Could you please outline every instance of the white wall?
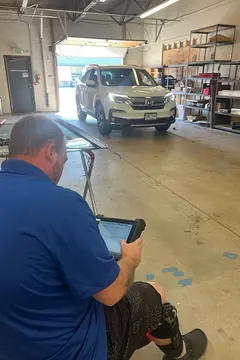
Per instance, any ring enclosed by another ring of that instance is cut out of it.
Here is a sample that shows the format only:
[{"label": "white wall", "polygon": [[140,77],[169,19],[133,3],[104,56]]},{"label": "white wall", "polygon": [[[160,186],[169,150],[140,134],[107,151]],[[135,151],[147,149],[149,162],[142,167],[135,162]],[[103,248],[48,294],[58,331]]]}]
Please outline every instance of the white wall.
[{"label": "white wall", "polygon": [[[50,38],[49,20],[44,20],[44,50],[46,59],[49,90],[49,107],[46,106],[45,101],[43,67],[41,57],[41,53],[39,33],[39,21],[33,21],[31,27],[32,60],[32,65],[33,75],[40,74],[41,81],[39,85],[34,86],[35,99],[37,111],[56,111],[56,99],[52,57],[51,53],[48,48],[51,43]],[[27,25],[14,17],[14,20],[0,18],[0,81],[1,85],[0,90],[0,95],[3,100],[3,107],[4,113],[11,113],[6,74],[3,55],[13,55],[13,47],[21,48],[25,52],[21,55],[30,56],[31,52],[31,49]]]},{"label": "white wall", "polygon": [[[180,0],[179,2],[154,15],[155,17],[171,19],[178,18],[179,20],[175,22],[170,22],[164,26],[158,41],[156,44],[155,39],[155,26],[144,25],[147,30],[150,38],[146,37],[151,43],[151,49],[144,54],[143,62],[145,66],[151,67],[152,66],[161,65],[162,59],[162,44],[167,43],[171,43],[183,40],[189,39],[190,31],[202,27],[219,23],[240,25],[239,11],[240,5],[240,0],[202,0],[198,2],[190,0]],[[234,59],[236,60],[240,58],[240,32],[238,28],[234,53]],[[197,11],[191,15],[185,15]]]},{"label": "white wall", "polygon": [[[140,24],[134,23],[130,23],[126,24],[126,39],[141,40],[145,39],[144,38],[143,23],[138,23]],[[142,66],[143,64],[143,48],[138,48],[134,49],[129,49],[126,56],[124,60],[124,64],[129,65],[135,65]]]}]

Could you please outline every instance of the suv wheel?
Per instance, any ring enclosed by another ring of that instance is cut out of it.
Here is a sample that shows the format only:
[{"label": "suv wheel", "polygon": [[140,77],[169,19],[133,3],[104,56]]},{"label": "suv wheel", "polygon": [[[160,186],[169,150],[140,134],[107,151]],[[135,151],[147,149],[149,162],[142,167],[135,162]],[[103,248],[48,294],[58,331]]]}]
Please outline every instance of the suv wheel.
[{"label": "suv wheel", "polygon": [[165,132],[170,128],[171,124],[167,125],[160,126],[162,125],[155,126],[155,129],[159,132],[164,133]]},{"label": "suv wheel", "polygon": [[98,129],[101,135],[108,135],[111,133],[112,129],[110,125],[106,119],[104,109],[102,105],[102,104],[98,103],[96,107],[96,116]]},{"label": "suv wheel", "polygon": [[76,101],[77,111],[78,119],[81,121],[85,121],[87,116],[87,113],[83,111],[79,101],[78,97],[76,97]]}]

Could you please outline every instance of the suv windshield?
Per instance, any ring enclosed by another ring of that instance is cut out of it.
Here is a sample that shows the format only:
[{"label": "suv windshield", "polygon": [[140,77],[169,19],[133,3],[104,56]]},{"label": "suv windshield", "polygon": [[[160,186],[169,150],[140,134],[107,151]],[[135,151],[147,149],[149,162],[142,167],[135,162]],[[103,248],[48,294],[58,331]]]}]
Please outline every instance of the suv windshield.
[{"label": "suv windshield", "polygon": [[157,86],[156,82],[153,79],[148,73],[145,69],[141,69],[121,68],[109,68],[107,69],[102,69],[101,72],[101,81],[103,85],[108,86]]}]

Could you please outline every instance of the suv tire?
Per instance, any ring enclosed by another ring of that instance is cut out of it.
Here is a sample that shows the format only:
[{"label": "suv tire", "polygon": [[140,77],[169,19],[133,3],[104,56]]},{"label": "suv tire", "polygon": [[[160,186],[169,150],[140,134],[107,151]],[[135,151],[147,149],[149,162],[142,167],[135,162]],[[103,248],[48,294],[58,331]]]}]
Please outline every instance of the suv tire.
[{"label": "suv tire", "polygon": [[165,132],[170,128],[171,124],[167,125],[160,126],[162,125],[155,126],[155,128],[158,132],[163,133]]},{"label": "suv tire", "polygon": [[78,119],[81,121],[85,121],[87,117],[87,113],[83,111],[79,101],[78,97],[76,97],[76,101],[77,113]]},{"label": "suv tire", "polygon": [[98,130],[100,134],[105,136],[110,134],[112,130],[111,126],[110,125],[106,119],[106,118],[105,114],[104,109],[101,103],[98,103],[96,106],[96,115]]}]

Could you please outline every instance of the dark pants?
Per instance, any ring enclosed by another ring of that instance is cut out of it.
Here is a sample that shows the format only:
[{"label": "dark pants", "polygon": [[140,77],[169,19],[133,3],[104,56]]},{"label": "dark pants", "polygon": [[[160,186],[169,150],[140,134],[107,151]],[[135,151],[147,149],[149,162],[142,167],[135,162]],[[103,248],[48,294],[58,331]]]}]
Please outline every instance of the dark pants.
[{"label": "dark pants", "polygon": [[149,344],[150,340],[146,337],[146,333],[153,331],[163,323],[163,307],[160,295],[150,284],[143,282],[135,282],[124,297],[113,307],[104,307],[106,322],[108,350],[108,360],[126,360],[130,359],[134,352],[138,349]]}]

